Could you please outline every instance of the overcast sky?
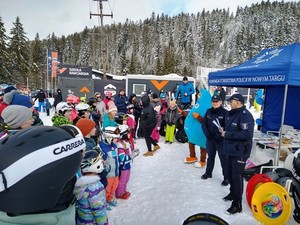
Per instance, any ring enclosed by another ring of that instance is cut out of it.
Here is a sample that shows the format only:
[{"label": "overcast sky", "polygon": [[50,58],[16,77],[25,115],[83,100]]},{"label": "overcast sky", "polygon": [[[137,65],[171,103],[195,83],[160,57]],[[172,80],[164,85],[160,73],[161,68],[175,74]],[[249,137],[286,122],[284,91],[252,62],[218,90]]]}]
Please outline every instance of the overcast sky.
[{"label": "overcast sky", "polygon": [[[52,34],[54,32],[56,36],[67,35],[76,32],[81,32],[85,26],[90,27],[97,26],[101,23],[98,17],[93,17],[90,20],[90,12],[95,13],[99,13],[99,9],[98,2],[93,0],[16,0],[0,0],[0,15],[5,26],[8,35],[18,15],[28,38],[32,40],[38,32],[41,39],[46,38],[48,34]],[[211,11],[216,8],[229,8],[231,12],[235,12],[237,7],[251,6],[252,3],[258,3],[262,1],[258,0],[107,0],[109,1],[102,0],[103,4],[103,13],[108,14],[113,13],[113,18],[108,17],[104,17],[104,24],[108,24],[121,22],[125,22],[126,18],[133,21],[143,20],[150,17],[152,13],[159,14],[163,13],[172,16],[184,12],[194,13],[201,12],[204,8]]]}]

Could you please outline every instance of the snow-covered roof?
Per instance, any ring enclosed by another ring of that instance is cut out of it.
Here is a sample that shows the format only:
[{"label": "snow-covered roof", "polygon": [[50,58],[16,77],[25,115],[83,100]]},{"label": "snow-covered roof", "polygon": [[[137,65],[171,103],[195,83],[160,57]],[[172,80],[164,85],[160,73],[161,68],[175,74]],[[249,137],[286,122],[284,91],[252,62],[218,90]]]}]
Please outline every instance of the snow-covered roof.
[{"label": "snow-covered roof", "polygon": [[[126,74],[126,79],[130,78],[131,79],[138,79],[155,80],[178,80],[182,81],[183,78],[184,77],[176,74],[160,75],[150,75],[134,74],[128,74],[127,76]],[[194,81],[195,79],[192,77],[188,77],[189,82],[190,81]]]}]

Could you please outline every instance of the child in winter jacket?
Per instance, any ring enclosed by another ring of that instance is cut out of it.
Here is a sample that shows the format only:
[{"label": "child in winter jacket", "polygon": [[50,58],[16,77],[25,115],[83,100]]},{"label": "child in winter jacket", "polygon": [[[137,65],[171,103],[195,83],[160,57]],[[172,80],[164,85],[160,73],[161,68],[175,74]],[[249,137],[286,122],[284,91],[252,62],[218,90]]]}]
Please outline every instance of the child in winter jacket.
[{"label": "child in winter jacket", "polygon": [[46,98],[45,101],[45,107],[47,115],[48,117],[50,114],[50,110],[52,106],[51,107],[51,103],[50,103],[48,98]]},{"label": "child in winter jacket", "polygon": [[[90,119],[86,118],[82,118],[77,121],[76,125],[82,133],[84,137],[86,144],[86,151],[89,150],[95,150],[102,154],[102,152],[99,146],[100,145],[97,145],[93,137],[95,135],[96,131],[96,123]],[[107,181],[106,176],[107,174],[106,170],[103,170],[102,172],[98,174],[100,176],[101,180],[101,182],[105,188],[107,185]]]},{"label": "child in winter jacket", "polygon": [[166,113],[165,119],[166,123],[166,132],[165,139],[166,139],[165,143],[170,143],[171,145],[174,141],[174,135],[176,126],[175,125],[177,121],[181,116],[177,111],[177,106],[175,101],[171,101],[170,104],[170,105]]},{"label": "child in winter jacket", "polygon": [[134,106],[135,105],[131,104],[127,106],[127,111],[128,109],[126,116],[126,120],[124,124],[129,126],[128,127],[129,133],[127,135],[132,150],[135,149],[134,143],[135,131],[136,123],[134,113],[133,115],[134,110]]},{"label": "child in winter jacket", "polygon": [[160,138],[159,130],[160,130],[161,123],[161,119],[162,115],[160,113],[161,107],[162,106],[158,105],[154,107],[154,110],[156,114],[156,122],[157,120],[156,127],[152,130],[151,137],[157,144],[158,143]]},{"label": "child in winter jacket", "polygon": [[107,172],[106,200],[109,208],[110,210],[110,206],[117,206],[117,202],[114,198],[115,192],[118,186],[119,180],[119,158],[118,158],[116,142],[120,139],[120,131],[118,127],[106,127],[103,133],[103,139],[100,143],[100,148],[102,149],[103,155],[103,160],[104,158],[106,165]]},{"label": "child in winter jacket", "polygon": [[96,129],[96,123],[93,121],[87,118],[80,118],[76,124],[76,125],[79,129],[84,137],[86,144],[86,150],[91,150],[95,148],[96,147],[96,143],[93,138],[90,138],[95,135]]},{"label": "child in winter jacket", "polygon": [[122,138],[115,144],[117,144],[117,148],[120,165],[119,166],[119,172],[120,170],[119,178],[119,182],[118,186],[116,190],[116,198],[123,199],[128,199],[130,196],[130,192],[127,191],[127,185],[130,177],[131,161],[131,155],[132,149],[131,149],[127,134],[129,134],[129,127],[126,125],[121,125],[119,126]]},{"label": "child in winter jacket", "polygon": [[97,151],[93,150],[89,150],[85,152],[85,155],[80,167],[81,169],[82,176],[78,178],[77,182],[76,182],[74,191],[77,199],[76,204],[77,213],[76,220],[76,225],[87,225],[91,224],[104,225],[108,225],[108,220],[106,212],[106,204],[105,189],[101,182],[99,177],[97,174],[101,172],[104,168],[103,161],[101,156]]}]

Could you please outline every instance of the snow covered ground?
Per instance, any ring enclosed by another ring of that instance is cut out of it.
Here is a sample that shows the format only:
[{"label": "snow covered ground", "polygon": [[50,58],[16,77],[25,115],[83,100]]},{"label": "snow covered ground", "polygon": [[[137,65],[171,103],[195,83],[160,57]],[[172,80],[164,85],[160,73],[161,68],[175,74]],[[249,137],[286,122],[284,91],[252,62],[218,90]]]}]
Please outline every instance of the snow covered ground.
[{"label": "snow covered ground", "polygon": [[[221,199],[229,193],[229,187],[225,187],[221,186],[222,178],[220,163],[217,156],[212,179],[202,180],[200,177],[206,170],[201,168],[196,168],[191,164],[184,164],[183,159],[188,155],[188,143],[183,144],[176,142],[172,144],[164,144],[164,137],[161,137],[160,142],[161,149],[156,152],[153,157],[147,157],[139,156],[135,158],[132,165],[131,176],[127,190],[131,192],[131,197],[127,200],[118,200],[119,205],[108,212],[109,221],[110,225],[181,225],[186,218],[194,214],[201,213],[209,213],[217,215],[226,221],[231,225],[256,225],[260,224],[254,217],[246,201],[244,191],[243,204],[243,212],[235,215],[226,215],[225,212],[230,206],[231,202],[225,202]],[[274,154],[274,150],[265,150],[257,149],[257,155],[260,162],[267,162]],[[144,139],[136,139],[136,148],[140,148],[141,154],[146,151],[146,145]],[[51,125],[51,117],[47,117],[45,113],[41,113],[41,117],[46,125]],[[291,216],[291,218],[287,225],[292,225],[296,224]],[[199,150],[197,147],[197,155],[199,159]],[[247,182],[244,183],[246,188]]]}]

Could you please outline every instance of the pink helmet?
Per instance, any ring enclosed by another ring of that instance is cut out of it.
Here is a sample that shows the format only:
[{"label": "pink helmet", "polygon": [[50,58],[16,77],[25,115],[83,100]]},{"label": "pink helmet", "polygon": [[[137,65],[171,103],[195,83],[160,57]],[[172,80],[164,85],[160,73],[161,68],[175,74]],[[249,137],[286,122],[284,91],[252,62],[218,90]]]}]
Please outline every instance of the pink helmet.
[{"label": "pink helmet", "polygon": [[80,102],[80,98],[74,95],[68,95],[66,101],[73,104],[78,104]]}]

